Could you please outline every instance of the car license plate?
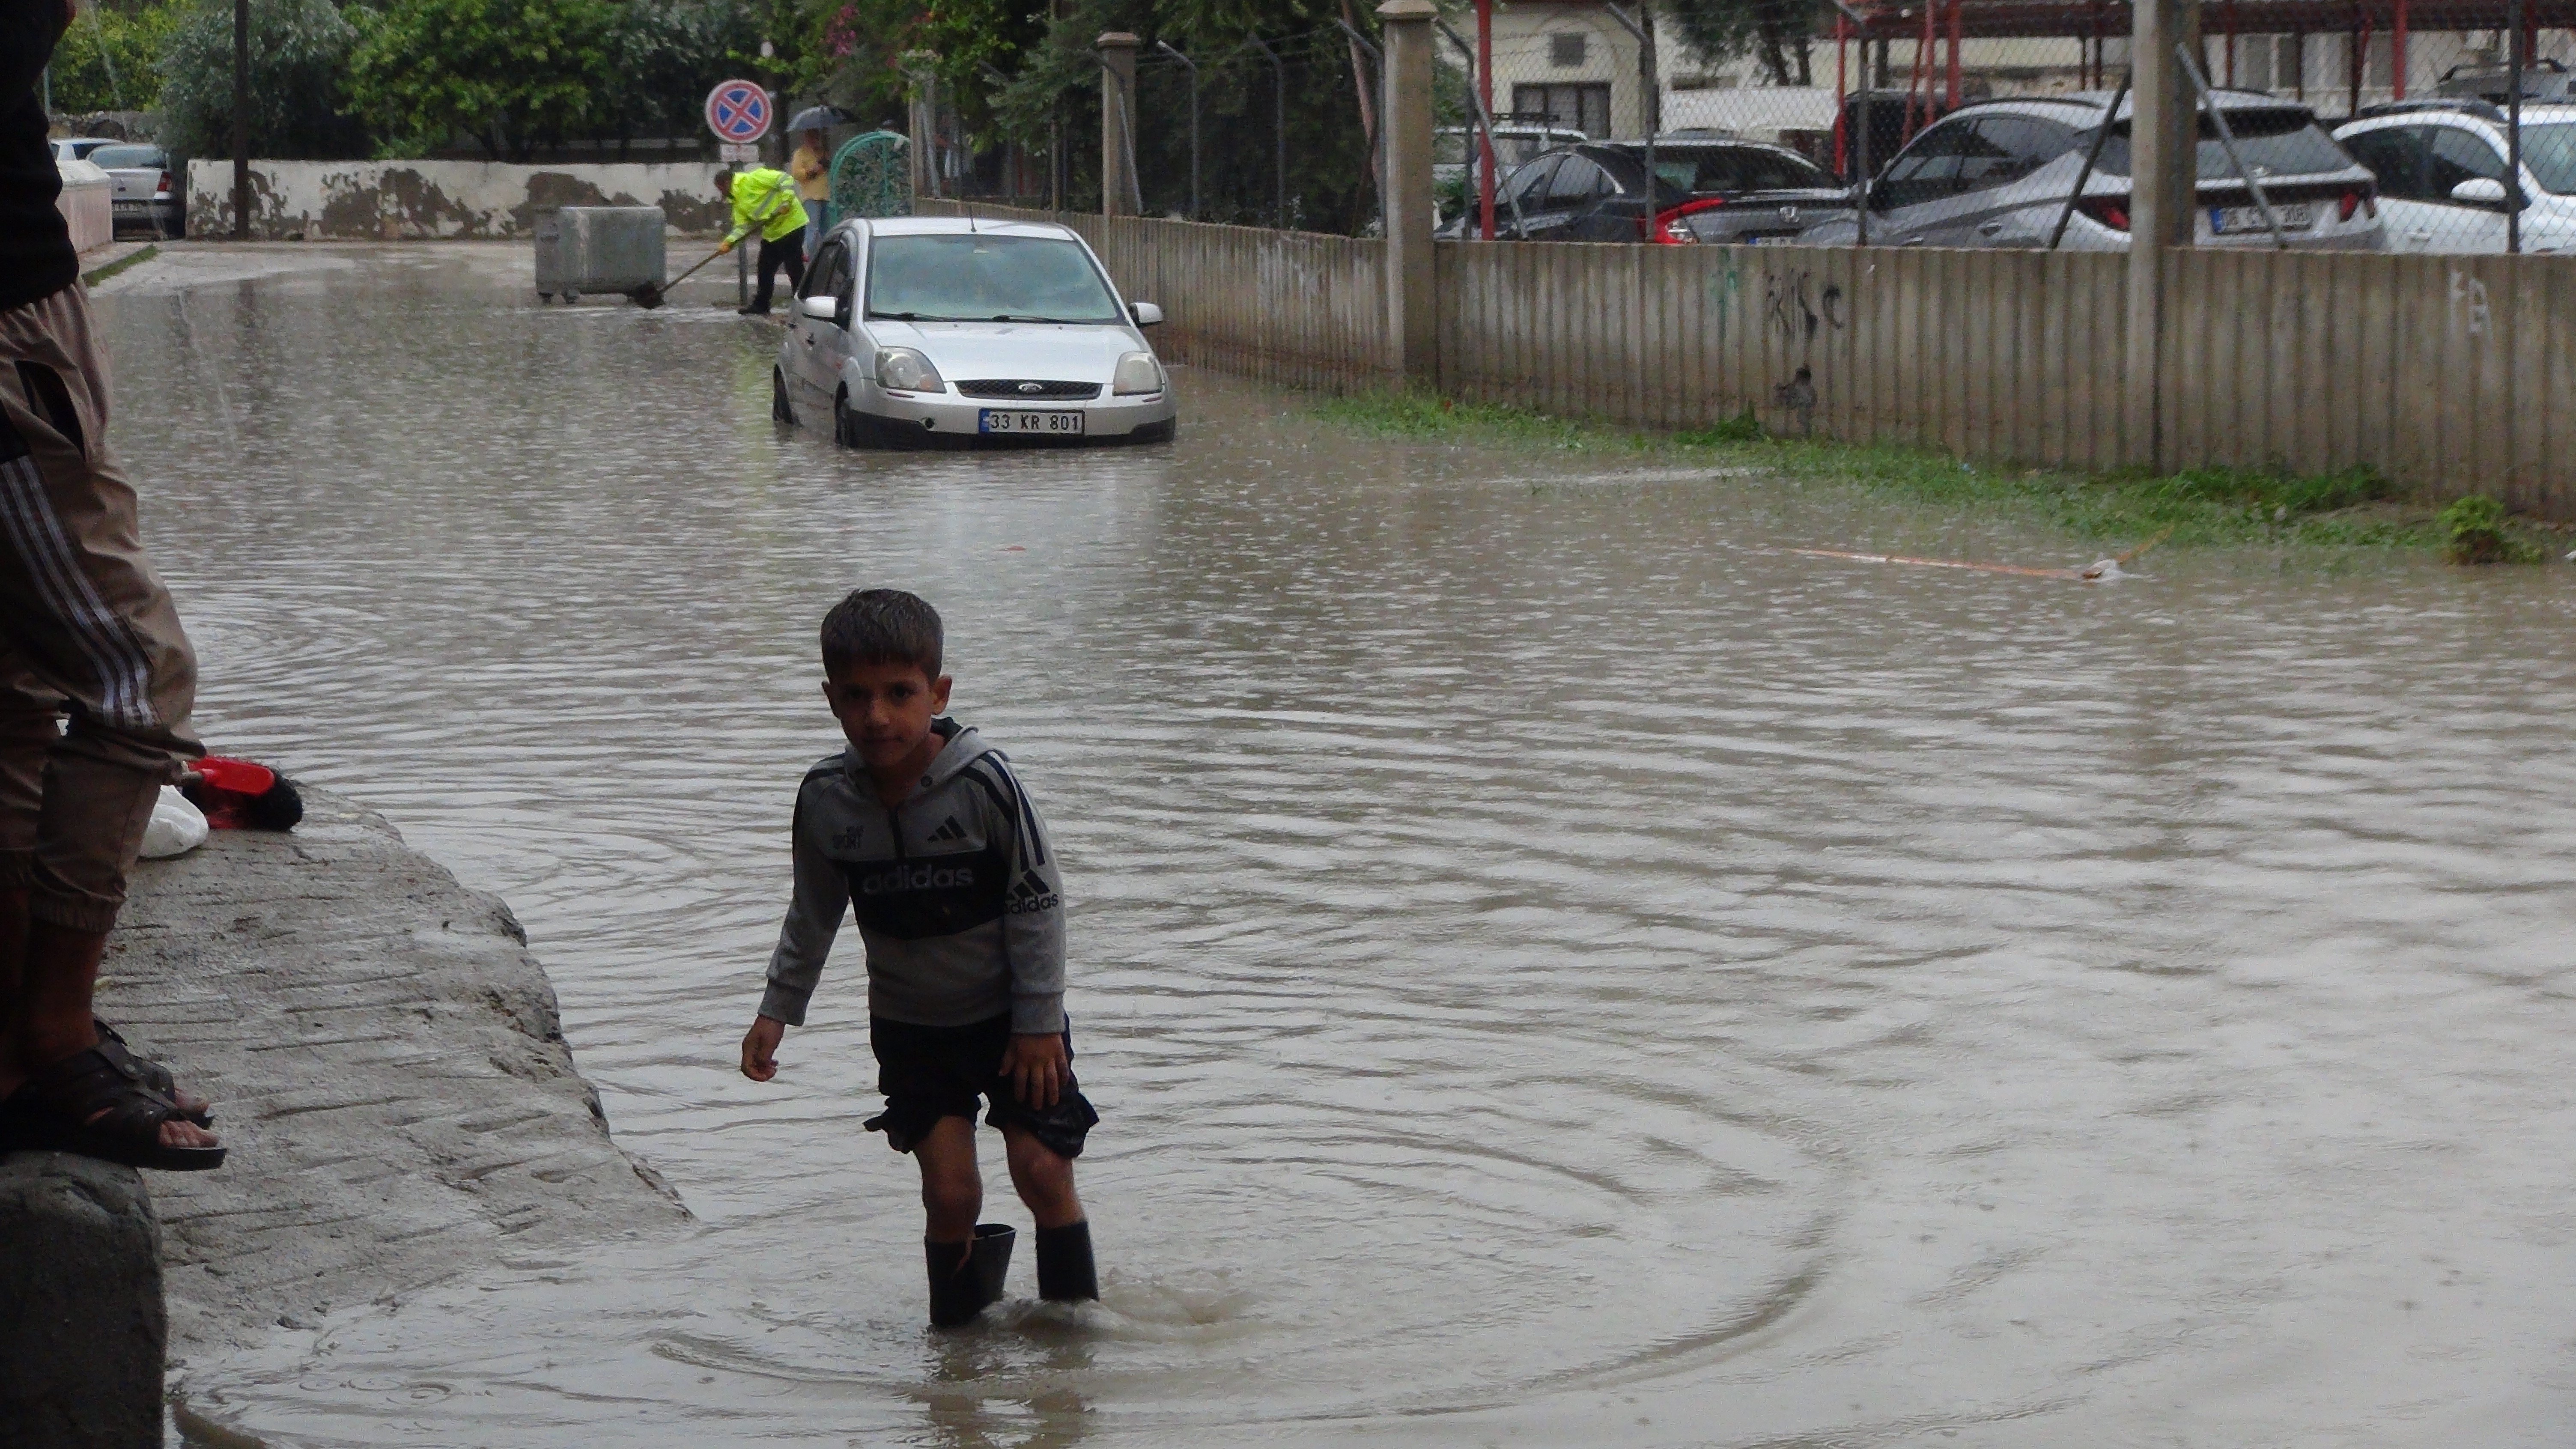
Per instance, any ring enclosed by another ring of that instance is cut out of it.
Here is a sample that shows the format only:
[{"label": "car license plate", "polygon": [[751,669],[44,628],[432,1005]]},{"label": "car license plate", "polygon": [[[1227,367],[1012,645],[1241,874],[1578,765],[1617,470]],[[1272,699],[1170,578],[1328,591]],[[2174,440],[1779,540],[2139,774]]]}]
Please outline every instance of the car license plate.
[{"label": "car license plate", "polygon": [[112,212],[117,213],[142,212],[148,203],[138,200],[113,200],[112,205]]},{"label": "car license plate", "polygon": [[1749,234],[1745,239],[1749,244],[1759,246],[1763,245],[1782,246],[1793,244],[1796,238],[1797,233],[1774,233],[1770,234]]},{"label": "car license plate", "polygon": [[[2252,206],[2212,208],[2213,232],[2219,234],[2262,232],[2269,230],[2260,208]],[[2283,231],[2301,231],[2313,228],[2315,208],[2307,204],[2275,205],[2274,212]]]},{"label": "car license plate", "polygon": [[983,434],[1058,436],[1080,436],[1085,433],[1084,414],[1080,411],[1035,411],[980,409],[978,431]]}]

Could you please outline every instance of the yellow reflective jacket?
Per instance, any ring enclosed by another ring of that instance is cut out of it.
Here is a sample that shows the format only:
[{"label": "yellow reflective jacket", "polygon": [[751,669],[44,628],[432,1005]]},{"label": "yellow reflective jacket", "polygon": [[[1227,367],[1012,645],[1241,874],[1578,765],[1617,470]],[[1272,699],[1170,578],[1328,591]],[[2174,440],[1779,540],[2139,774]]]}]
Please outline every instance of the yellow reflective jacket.
[{"label": "yellow reflective jacket", "polygon": [[756,228],[765,241],[776,241],[806,225],[808,219],[788,174],[771,167],[758,167],[738,172],[731,181],[732,228],[725,239],[728,243],[737,242]]}]

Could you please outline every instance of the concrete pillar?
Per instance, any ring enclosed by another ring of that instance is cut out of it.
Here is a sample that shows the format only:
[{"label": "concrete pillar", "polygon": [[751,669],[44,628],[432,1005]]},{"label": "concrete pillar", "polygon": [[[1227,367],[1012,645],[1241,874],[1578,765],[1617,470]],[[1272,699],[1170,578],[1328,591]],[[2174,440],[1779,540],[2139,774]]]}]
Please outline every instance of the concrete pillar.
[{"label": "concrete pillar", "polygon": [[1096,43],[1102,66],[1101,103],[1101,144],[1102,213],[1110,216],[1135,215],[1139,209],[1139,187],[1134,171],[1135,77],[1139,37],[1129,33],[1115,32],[1100,34]]},{"label": "concrete pillar", "polygon": [[163,1442],[163,1362],[166,1334],[156,1217],[138,1172],[64,1154],[24,1152],[0,1156],[0,1444],[13,1449],[159,1449]]},{"label": "concrete pillar", "polygon": [[1388,0],[1376,8],[1384,33],[1383,116],[1385,143],[1384,230],[1386,241],[1386,293],[1391,367],[1406,382],[1435,387],[1438,381],[1436,280],[1433,246],[1435,196],[1432,172],[1433,106],[1433,21],[1439,13],[1430,0]]},{"label": "concrete pillar", "polygon": [[2201,41],[2199,0],[2137,0],[2132,10],[2131,243],[2128,266],[2126,388],[2130,461],[2162,472],[2167,465],[2163,411],[2163,371],[2167,358],[2167,300],[2173,269],[2167,248],[2191,245],[2194,219],[2197,144],[2196,97],[2175,52],[2178,44],[2197,53]]}]

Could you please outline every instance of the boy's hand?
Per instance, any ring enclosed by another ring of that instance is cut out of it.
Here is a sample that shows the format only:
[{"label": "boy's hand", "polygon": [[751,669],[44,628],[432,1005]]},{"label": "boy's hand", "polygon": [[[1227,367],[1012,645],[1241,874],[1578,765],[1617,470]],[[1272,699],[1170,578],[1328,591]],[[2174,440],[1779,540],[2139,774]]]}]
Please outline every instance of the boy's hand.
[{"label": "boy's hand", "polygon": [[744,1037],[741,1050],[741,1070],[746,1077],[758,1082],[767,1082],[775,1077],[777,1069],[775,1057],[786,1028],[783,1022],[764,1016],[759,1016]]},{"label": "boy's hand", "polygon": [[1002,1059],[1002,1074],[1011,1081],[1021,1102],[1032,1109],[1046,1110],[1057,1104],[1069,1067],[1067,1051],[1061,1033],[1013,1034]]}]

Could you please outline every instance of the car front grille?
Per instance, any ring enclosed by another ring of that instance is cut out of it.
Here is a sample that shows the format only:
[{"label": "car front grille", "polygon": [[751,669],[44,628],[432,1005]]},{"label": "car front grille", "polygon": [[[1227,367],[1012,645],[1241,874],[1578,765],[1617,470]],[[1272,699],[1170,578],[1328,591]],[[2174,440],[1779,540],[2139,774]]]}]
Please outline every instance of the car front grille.
[{"label": "car front grille", "polygon": [[1099,383],[1052,380],[997,379],[961,381],[956,385],[962,395],[979,398],[1016,400],[1083,399],[1097,398],[1103,387]]}]

